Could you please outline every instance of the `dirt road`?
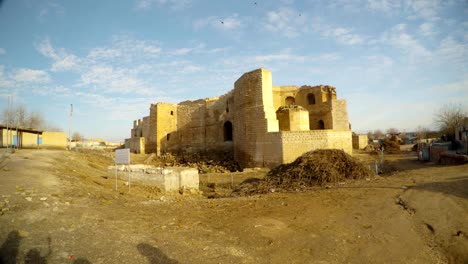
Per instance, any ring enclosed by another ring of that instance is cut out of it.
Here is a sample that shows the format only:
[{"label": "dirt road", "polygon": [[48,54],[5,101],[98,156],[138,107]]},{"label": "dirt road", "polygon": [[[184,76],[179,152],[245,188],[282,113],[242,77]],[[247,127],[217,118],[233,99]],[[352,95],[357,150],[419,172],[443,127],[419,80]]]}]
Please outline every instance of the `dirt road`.
[{"label": "dirt road", "polygon": [[[468,166],[437,167],[419,164],[408,156],[394,158],[395,165],[402,164],[400,172],[368,181],[348,182],[303,193],[274,193],[259,196],[235,198],[209,199],[201,195],[161,194],[150,188],[134,185],[129,193],[125,182],[119,181],[119,192],[114,191],[113,175],[107,172],[106,167],[112,164],[111,159],[105,156],[61,151],[23,150],[11,155],[0,155],[0,187],[2,214],[0,218],[0,255],[5,263],[468,263]],[[224,176],[212,175],[211,181]],[[205,174],[200,179],[208,179]]]}]

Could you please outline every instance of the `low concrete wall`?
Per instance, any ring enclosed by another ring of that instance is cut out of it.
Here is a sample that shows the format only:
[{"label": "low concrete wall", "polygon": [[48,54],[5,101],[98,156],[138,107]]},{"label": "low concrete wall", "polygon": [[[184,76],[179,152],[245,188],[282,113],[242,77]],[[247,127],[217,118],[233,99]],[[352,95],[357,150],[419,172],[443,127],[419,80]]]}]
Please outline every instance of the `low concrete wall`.
[{"label": "low concrete wall", "polygon": [[[178,167],[165,167],[167,168],[156,167],[149,165],[142,165],[138,164],[136,165],[117,165],[118,177],[123,180],[128,180],[128,175],[130,175],[131,182],[136,182],[140,184],[151,186],[155,186],[166,192],[178,191],[182,188],[199,190],[199,179],[198,170],[194,168]],[[115,166],[109,166],[108,169],[113,172],[115,170]]]}]

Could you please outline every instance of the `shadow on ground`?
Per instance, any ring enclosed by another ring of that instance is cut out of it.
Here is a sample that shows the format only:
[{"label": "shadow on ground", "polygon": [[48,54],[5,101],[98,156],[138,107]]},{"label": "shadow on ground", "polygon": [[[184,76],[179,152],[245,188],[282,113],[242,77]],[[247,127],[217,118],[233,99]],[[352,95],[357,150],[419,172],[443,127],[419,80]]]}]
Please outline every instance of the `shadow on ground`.
[{"label": "shadow on ground", "polygon": [[426,183],[414,186],[412,189],[417,190],[421,190],[435,192],[444,193],[444,194],[456,196],[461,198],[468,199],[468,175],[462,177],[452,178],[451,180],[442,182],[434,182]]},{"label": "shadow on ground", "polygon": [[167,256],[159,249],[148,244],[144,243],[141,243],[137,245],[137,249],[139,250],[140,254],[146,257],[151,264],[177,264],[180,263],[176,260],[172,259]]},{"label": "shadow on ground", "polygon": [[[17,258],[18,258],[19,250],[21,239],[20,233],[16,230],[9,233],[6,239],[0,248],[0,264],[14,264],[18,263]],[[48,253],[42,257],[40,250],[36,248],[31,249],[26,253],[25,258],[25,264],[47,264],[47,260],[50,256],[52,252],[51,247],[51,239],[52,238],[48,237]],[[90,264],[92,263],[83,258],[77,258],[72,264]]]}]

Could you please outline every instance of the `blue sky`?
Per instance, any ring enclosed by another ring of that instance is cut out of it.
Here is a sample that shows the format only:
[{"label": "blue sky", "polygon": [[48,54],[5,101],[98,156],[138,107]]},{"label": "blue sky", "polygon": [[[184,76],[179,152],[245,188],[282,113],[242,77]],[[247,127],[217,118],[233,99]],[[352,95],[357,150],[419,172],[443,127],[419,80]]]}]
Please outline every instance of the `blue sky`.
[{"label": "blue sky", "polygon": [[193,0],[144,0],[112,1],[4,0],[0,6],[0,109],[6,108],[8,94],[14,94],[15,104],[25,104],[29,111],[40,111],[48,121],[68,132],[70,103],[74,105],[73,128],[87,137],[100,137],[109,140],[122,140],[130,135],[133,120],[148,115],[150,103],[163,102],[177,103],[183,100],[219,96],[233,88],[233,83],[245,72],[262,67],[272,71],[274,85],[310,85],[327,84],[337,87],[338,98],[347,99],[349,117],[354,130],[358,132],[395,127],[401,130],[411,131],[420,125],[433,128],[433,113],[444,104],[460,104],[468,111],[468,1],[464,0],[256,0],[249,1]]}]

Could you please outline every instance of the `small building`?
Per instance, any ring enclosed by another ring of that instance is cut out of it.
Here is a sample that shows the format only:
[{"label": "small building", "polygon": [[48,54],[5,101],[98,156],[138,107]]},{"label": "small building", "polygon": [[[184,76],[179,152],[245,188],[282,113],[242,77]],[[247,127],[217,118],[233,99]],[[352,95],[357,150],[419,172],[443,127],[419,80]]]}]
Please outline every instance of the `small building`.
[{"label": "small building", "polygon": [[62,132],[45,131],[28,128],[7,127],[3,125],[0,125],[0,147],[13,147],[21,149],[22,148],[66,148],[67,142],[66,134]]}]

